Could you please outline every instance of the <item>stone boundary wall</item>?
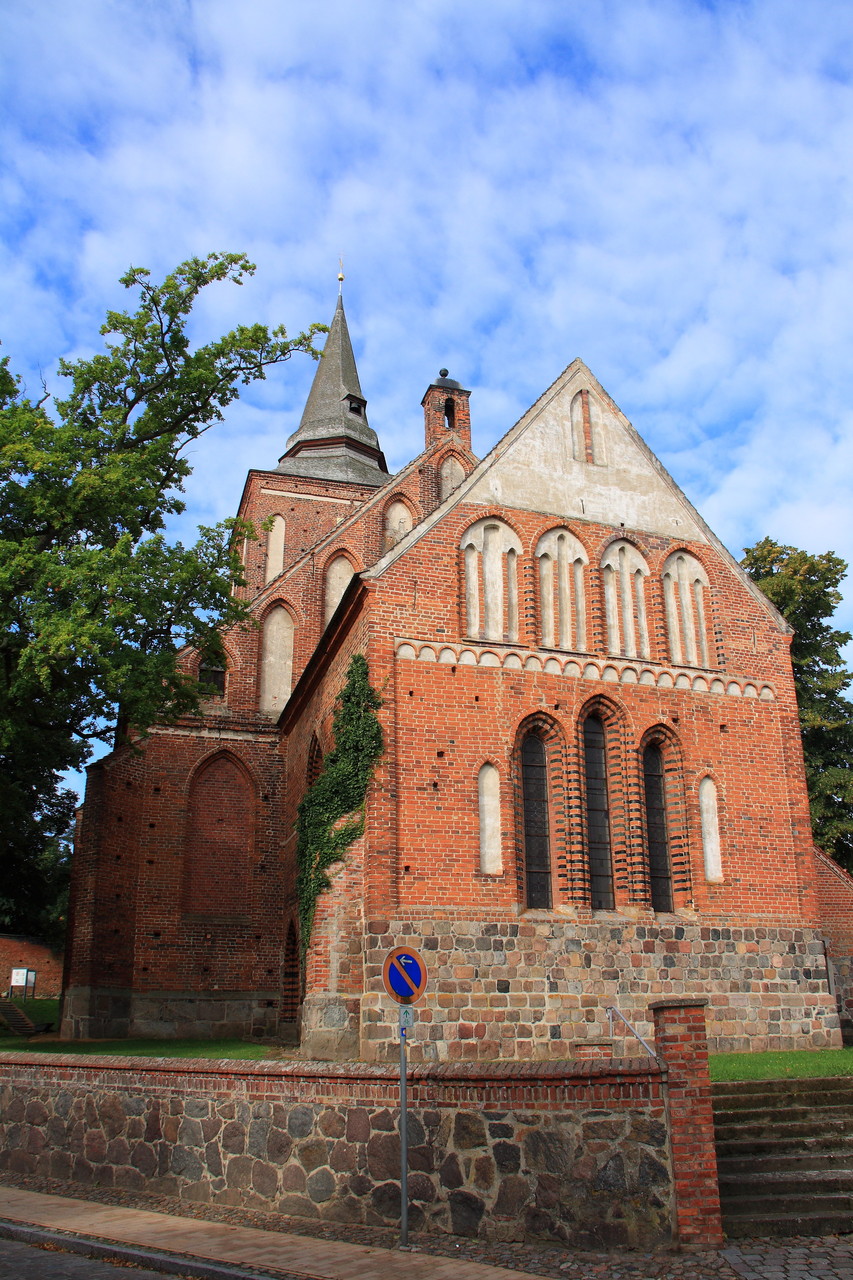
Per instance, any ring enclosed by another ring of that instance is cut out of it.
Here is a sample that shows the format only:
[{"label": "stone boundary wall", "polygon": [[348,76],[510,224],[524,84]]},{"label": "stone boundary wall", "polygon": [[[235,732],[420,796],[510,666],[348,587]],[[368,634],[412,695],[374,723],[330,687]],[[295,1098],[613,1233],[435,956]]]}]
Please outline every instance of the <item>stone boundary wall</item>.
[{"label": "stone boundary wall", "polygon": [[[719,1241],[717,1186],[695,1178],[715,1160],[701,1001],[654,1011],[656,1027],[671,1056],[666,1065],[652,1059],[595,1062],[459,1064],[413,1067],[409,1071],[410,1223],[412,1229],[505,1240],[545,1239],[583,1247],[648,1247],[669,1242]],[[399,1221],[399,1078],[391,1067],[347,1064],[142,1060],[16,1053],[0,1055],[0,1169],[11,1174],[41,1175],[86,1186],[110,1186],[169,1195],[183,1201],[239,1206],[324,1221],[393,1226]]]}]

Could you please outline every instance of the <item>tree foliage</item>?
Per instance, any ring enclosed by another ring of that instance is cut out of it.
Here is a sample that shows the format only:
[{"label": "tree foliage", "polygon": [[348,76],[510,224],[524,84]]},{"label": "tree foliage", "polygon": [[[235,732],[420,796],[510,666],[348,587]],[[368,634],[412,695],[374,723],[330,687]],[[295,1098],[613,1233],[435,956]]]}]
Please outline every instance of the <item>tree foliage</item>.
[{"label": "tree foliage", "polygon": [[370,683],[367,660],[358,653],[351,660],[345,685],[337,704],[333,721],[334,747],[324,759],[322,771],[300,803],[297,820],[297,888],[300,924],[300,941],[303,960],[308,949],[318,895],[329,886],[328,867],[343,858],[346,849],[363,833],[365,796],[377,761],[383,752],[383,733],[376,713],[382,701]]},{"label": "tree foliage", "polygon": [[742,563],[748,573],[794,628],[791,653],[801,727],[813,829],[816,842],[839,862],[853,871],[853,704],[846,695],[853,682],[853,673],[847,667],[841,651],[852,635],[832,627],[831,620],[842,598],[839,586],[847,571],[847,563],[830,551],[817,556],[766,538],[747,550]]},{"label": "tree foliage", "polygon": [[0,846],[4,851],[4,893],[0,898],[0,927],[17,928],[26,915],[17,886],[31,883],[35,866],[68,827],[74,800],[60,785],[60,772],[84,763],[93,742],[117,722],[143,727],[197,709],[199,685],[177,660],[180,648],[189,644],[214,664],[222,653],[218,629],[244,618],[246,605],[233,588],[242,580],[233,523],[202,529],[194,546],[166,539],[166,520],[184,510],[183,483],[191,471],[185,448],[219,419],[241,389],[299,350],[317,357],[312,342],[319,325],[291,340],[282,328],[242,325],[212,343],[192,346],[186,322],[202,289],[219,280],[240,284],[255,268],[242,254],[214,254],[184,263],[157,285],[143,269],[130,269],[120,282],[138,296],[135,312],[109,311],[103,326],[104,350],[87,359],[59,362],[69,392],[64,399],[27,399],[6,360],[0,362]]}]

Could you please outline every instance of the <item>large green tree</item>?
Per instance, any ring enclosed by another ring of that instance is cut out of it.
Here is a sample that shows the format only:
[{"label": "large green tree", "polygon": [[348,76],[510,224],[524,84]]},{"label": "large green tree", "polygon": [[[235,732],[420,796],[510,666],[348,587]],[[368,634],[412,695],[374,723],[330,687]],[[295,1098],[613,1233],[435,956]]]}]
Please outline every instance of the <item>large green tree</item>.
[{"label": "large green tree", "polygon": [[834,628],[831,620],[842,598],[839,586],[847,571],[847,564],[831,551],[816,555],[765,538],[746,551],[742,563],[747,572],[795,629],[791,651],[801,727],[813,829],[816,843],[848,869],[853,871],[853,704],[846,695],[853,682],[853,673],[848,669],[841,651],[851,638],[851,633]]},{"label": "large green tree", "polygon": [[243,619],[246,606],[234,585],[242,582],[233,524],[201,529],[193,546],[165,537],[166,520],[184,510],[182,487],[190,471],[186,447],[219,419],[241,389],[298,350],[317,357],[312,342],[321,325],[290,340],[284,329],[242,325],[211,343],[193,346],[187,333],[188,318],[201,291],[214,281],[241,283],[255,268],[242,254],[216,254],[184,262],[158,285],[146,270],[130,269],[120,282],[137,296],[134,312],[109,312],[101,329],[105,348],[91,358],[59,362],[68,395],[29,400],[4,359],[0,367],[0,929],[36,929],[46,907],[38,895],[63,860],[61,841],[73,813],[74,797],[61,784],[61,771],[81,765],[115,724],[141,726],[196,710],[200,688],[177,661],[180,648],[190,645],[214,661],[221,651],[218,629]]}]

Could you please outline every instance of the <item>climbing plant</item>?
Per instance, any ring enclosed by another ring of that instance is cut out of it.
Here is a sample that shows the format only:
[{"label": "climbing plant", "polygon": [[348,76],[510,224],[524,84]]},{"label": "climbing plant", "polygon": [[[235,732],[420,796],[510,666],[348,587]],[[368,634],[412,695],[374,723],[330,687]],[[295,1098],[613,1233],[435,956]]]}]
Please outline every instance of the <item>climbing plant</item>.
[{"label": "climbing plant", "polygon": [[297,884],[303,969],[319,894],[330,885],[327,870],[333,863],[342,859],[347,849],[363,832],[365,797],[376,763],[383,751],[382,729],[376,713],[382,701],[369,682],[368,664],[364,656],[357,653],[351,660],[345,685],[338,700],[333,721],[334,747],[324,759],[322,771],[299,805],[297,823]]}]

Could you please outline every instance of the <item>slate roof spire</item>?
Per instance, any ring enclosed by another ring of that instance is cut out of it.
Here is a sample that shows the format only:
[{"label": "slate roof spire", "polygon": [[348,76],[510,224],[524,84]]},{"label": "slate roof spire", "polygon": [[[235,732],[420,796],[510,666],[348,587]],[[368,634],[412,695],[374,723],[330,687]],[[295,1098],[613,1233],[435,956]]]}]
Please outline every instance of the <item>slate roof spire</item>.
[{"label": "slate roof spire", "polygon": [[278,472],[314,478],[347,481],[379,486],[388,478],[387,466],[376,434],[368,424],[366,413],[366,400],[362,394],[341,296],[339,295],[331,326],[298,429],[288,440],[285,452],[279,461]]}]

